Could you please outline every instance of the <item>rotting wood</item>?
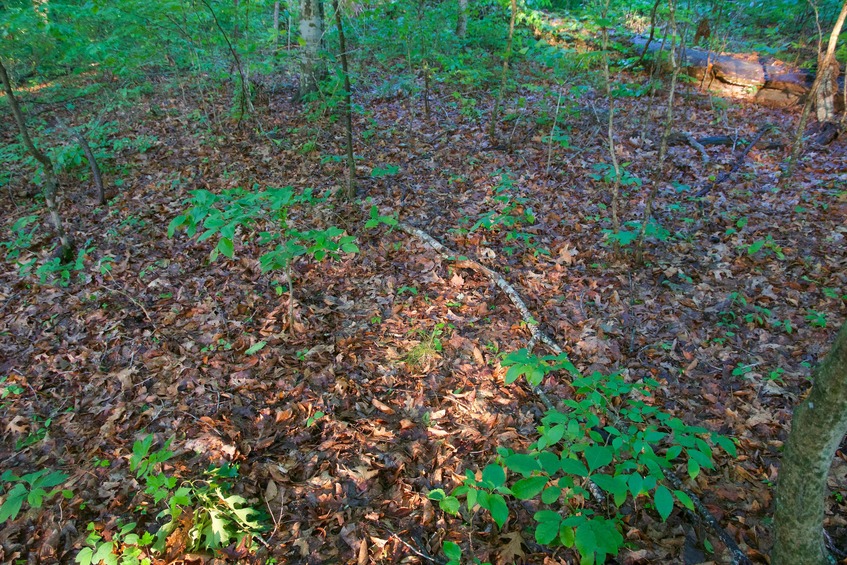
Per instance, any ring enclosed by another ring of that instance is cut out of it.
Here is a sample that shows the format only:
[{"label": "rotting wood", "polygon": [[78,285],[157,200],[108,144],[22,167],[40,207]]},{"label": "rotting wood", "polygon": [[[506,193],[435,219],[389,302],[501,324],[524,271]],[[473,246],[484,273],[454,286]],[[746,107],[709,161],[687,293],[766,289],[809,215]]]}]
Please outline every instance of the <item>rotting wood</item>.
[{"label": "rotting wood", "polygon": [[[457,267],[469,269],[484,275],[494,282],[508,297],[518,310],[531,334],[528,348],[532,348],[536,342],[545,343],[557,356],[565,351],[551,337],[540,329],[538,321],[534,318],[520,295],[510,283],[499,273],[477,261],[456,253],[422,230],[405,222],[398,222],[397,228],[417,238],[436,251],[443,260],[453,262]],[[664,475],[674,487],[688,495],[691,499],[696,512],[684,508],[685,513],[695,521],[700,520],[708,526],[727,548],[732,558],[733,565],[750,565],[751,562],[730,535],[720,525],[717,520],[696,495],[684,486],[681,480],[671,471],[665,470]],[[533,386],[532,390],[549,411],[554,408],[552,401],[539,386]],[[606,497],[595,483],[589,481],[589,490],[596,499],[603,501]],[[767,125],[759,134],[763,134],[771,125]]]},{"label": "rotting wood", "polygon": [[[683,58],[687,74],[703,81],[704,87],[720,94],[740,97],[765,106],[782,108],[790,107],[802,102],[810,90],[814,81],[814,74],[803,69],[794,68],[777,61],[771,61],[761,57],[757,60],[751,60],[743,55],[717,54],[700,49],[690,48],[685,50]],[[634,36],[631,43],[642,49],[648,43],[647,38],[642,36]],[[653,40],[647,48],[651,51],[657,51],[663,46],[663,42]],[[840,88],[844,89],[844,82],[840,79]]]},{"label": "rotting wood", "polygon": [[728,171],[722,173],[709,185],[708,185],[695,194],[695,197],[703,197],[718,185],[728,179],[741,167],[750,151],[762,137],[763,135],[773,127],[771,124],[765,124],[757,133],[750,143],[738,156],[732,168]]},{"label": "rotting wood", "polygon": [[[673,133],[669,139],[669,144],[685,143],[692,145],[692,139],[704,147],[708,146],[721,145],[731,147],[735,147],[738,145],[746,145],[748,142],[744,139],[736,135],[728,135],[710,136],[699,138],[694,138],[690,133],[685,132],[681,133]],[[785,148],[785,144],[778,142],[770,142],[760,148],[769,150]]]}]

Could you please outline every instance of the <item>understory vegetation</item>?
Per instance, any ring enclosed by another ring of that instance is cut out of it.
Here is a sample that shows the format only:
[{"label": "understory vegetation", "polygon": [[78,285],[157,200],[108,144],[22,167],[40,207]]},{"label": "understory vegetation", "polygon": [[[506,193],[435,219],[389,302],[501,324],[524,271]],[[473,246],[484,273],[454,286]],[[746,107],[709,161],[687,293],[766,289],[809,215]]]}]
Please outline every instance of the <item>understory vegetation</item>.
[{"label": "understory vegetation", "polygon": [[[679,45],[783,61],[799,72],[817,67],[819,49],[839,16],[840,2],[691,2],[536,0],[471,2],[461,34],[461,2],[414,0],[326,3],[313,91],[303,92],[307,1],[0,1],[1,61],[15,93],[0,102],[6,116],[0,129],[0,561],[127,564],[189,562],[298,563],[578,563],[765,562],[773,546],[774,487],[792,412],[845,317],[847,179],[844,141],[805,145],[791,176],[785,173],[801,107],[757,105],[743,94],[718,96],[679,63]],[[839,451],[831,468],[825,525],[835,557],[847,541],[847,458]],[[16,99],[36,151],[13,120]],[[648,35],[664,47],[653,52],[632,39]],[[54,208],[46,189],[54,175],[59,187]]]}]

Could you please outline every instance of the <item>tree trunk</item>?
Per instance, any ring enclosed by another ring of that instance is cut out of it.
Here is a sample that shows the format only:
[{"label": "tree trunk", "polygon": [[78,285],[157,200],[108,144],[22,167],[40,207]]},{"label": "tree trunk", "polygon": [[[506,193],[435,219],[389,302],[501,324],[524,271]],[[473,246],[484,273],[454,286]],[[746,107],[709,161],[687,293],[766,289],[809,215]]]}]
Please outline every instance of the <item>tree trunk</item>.
[{"label": "tree trunk", "polygon": [[774,521],[775,543],[772,554],[771,565],[823,565],[831,562],[825,547],[823,527],[827,476],[834,456],[847,430],[847,323],[841,329],[829,354],[814,373],[812,389],[807,398],[795,408],[790,432],[785,448],[779,473]]},{"label": "tree trunk", "polygon": [[279,23],[280,1],[276,0],[274,3],[273,19],[274,41],[274,53],[278,52],[279,40]]},{"label": "tree trunk", "polygon": [[790,178],[799,156],[806,124],[810,113],[812,104],[821,88],[822,82],[826,77],[826,69],[831,65],[837,64],[834,57],[837,41],[847,15],[847,0],[844,0],[840,13],[831,33],[825,55],[820,59],[822,68],[817,74],[803,109],[787,167],[778,181],[782,183]]},{"label": "tree trunk", "polygon": [[511,0],[511,16],[506,51],[504,55],[501,80],[500,86],[489,126],[489,137],[493,145],[496,140],[496,127],[499,120],[500,108],[502,104],[505,89],[507,84],[509,65],[512,52],[513,40],[517,9],[517,4],[516,0]]},{"label": "tree trunk", "polygon": [[301,0],[300,34],[304,42],[302,49],[300,87],[300,98],[317,90],[319,81],[326,75],[320,55],[320,51],[322,43],[324,14],[322,0]]},{"label": "tree trunk", "polygon": [[347,197],[351,202],[355,197],[356,192],[355,181],[355,165],[353,149],[352,130],[352,117],[351,86],[349,78],[349,72],[347,52],[342,20],[338,0],[333,0],[333,7],[335,14],[336,25],[338,26],[340,54],[345,92],[344,95],[344,114],[346,141],[347,163]]},{"label": "tree trunk", "polygon": [[467,32],[468,16],[468,0],[458,0],[458,17],[456,31],[457,38],[465,38]]},{"label": "tree trunk", "polygon": [[48,211],[60,242],[59,256],[65,261],[70,260],[73,249],[73,242],[64,229],[55,199],[58,186],[58,180],[51,160],[35,146],[29,135],[25,120],[12,88],[10,80],[4,64],[0,60],[0,75],[8,101],[19,129],[20,134],[25,146],[29,152],[44,168],[45,185],[43,190]]}]

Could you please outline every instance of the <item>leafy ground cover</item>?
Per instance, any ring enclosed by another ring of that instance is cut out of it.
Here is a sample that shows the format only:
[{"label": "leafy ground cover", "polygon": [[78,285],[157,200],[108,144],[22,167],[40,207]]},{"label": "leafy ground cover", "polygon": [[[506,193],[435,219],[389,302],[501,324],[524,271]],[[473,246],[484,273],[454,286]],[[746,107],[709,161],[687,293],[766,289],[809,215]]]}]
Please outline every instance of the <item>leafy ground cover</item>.
[{"label": "leafy ground cover", "polygon": [[[526,348],[530,333],[513,305],[488,278],[440,259],[430,247],[385,223],[367,229],[371,211],[415,225],[456,250],[498,271],[519,291],[540,325],[557,339],[580,374],[620,372],[626,382],[654,379],[660,386],[648,404],[734,440],[737,458],[715,449],[715,467],[685,481],[752,560],[765,563],[779,454],[793,407],[843,316],[846,282],[844,144],[809,151],[790,186],[775,187],[784,151],[754,147],[738,174],[700,200],[692,195],[735,161],[731,148],[709,146],[710,166],[690,146],[672,145],[667,169],[658,177],[655,166],[665,102],[638,89],[646,77],[619,75],[632,94],[616,99],[618,152],[626,168],[621,219],[640,222],[648,186],[661,184],[642,264],[625,244],[617,253],[605,232],[609,218],[608,151],[604,141],[607,106],[601,87],[570,90],[534,72],[508,97],[500,145],[492,145],[485,130],[496,93],[435,83],[425,113],[422,98],[375,89],[357,93],[368,113],[356,115],[359,202],[319,199],[344,185],[343,132],[324,112],[307,121],[290,87],[270,88],[256,122],[230,119],[230,93],[168,78],[131,92],[101,115],[110,139],[126,140],[110,147],[111,201],[99,209],[80,170],[65,169],[61,204],[80,249],[74,264],[49,263],[50,232],[28,192],[33,189],[27,162],[12,163],[1,202],[5,228],[0,304],[3,502],[0,541],[3,561],[69,561],[121,554],[129,560],[160,547],[159,562],[208,559],[203,547],[220,547],[217,559],[293,563],[433,561],[458,548],[484,562],[567,562],[574,551],[541,547],[533,535],[537,501],[513,501],[507,520],[499,525],[488,511],[453,516],[428,495],[439,488],[447,494],[493,461],[498,447],[522,452],[535,441],[545,406],[522,380],[506,385],[504,355]],[[281,269],[262,269],[267,218],[205,241],[167,226],[191,207],[191,192],[288,187],[316,195],[286,210],[292,238],[314,228],[355,236],[355,247],[339,250],[335,260],[293,259]],[[624,505],[621,563],[726,561],[726,550],[710,531],[691,522],[678,508],[662,521],[656,500]],[[715,99],[687,86],[678,100],[674,129],[697,137],[731,133],[750,140],[764,122],[778,124],[772,139],[789,145],[797,114]],[[834,463],[828,527],[837,544],[844,541],[847,462],[842,456]],[[542,386],[553,399],[576,397],[568,371],[547,373]],[[93,100],[82,97],[73,108],[53,108],[71,126]],[[0,129],[4,147],[19,143],[7,120]]]}]

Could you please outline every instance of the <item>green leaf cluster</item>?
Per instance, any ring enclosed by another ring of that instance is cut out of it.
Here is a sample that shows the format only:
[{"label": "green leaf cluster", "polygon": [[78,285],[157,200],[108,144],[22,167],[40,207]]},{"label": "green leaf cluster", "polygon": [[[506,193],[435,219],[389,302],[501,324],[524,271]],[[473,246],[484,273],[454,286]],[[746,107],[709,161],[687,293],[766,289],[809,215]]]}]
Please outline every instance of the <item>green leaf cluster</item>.
[{"label": "green leaf cluster", "polygon": [[[7,470],[0,477],[0,482],[5,490],[5,498],[0,508],[0,525],[9,520],[14,520],[18,515],[25,501],[32,508],[41,508],[45,500],[49,500],[60,493],[68,499],[71,495],[71,491],[51,488],[61,485],[68,479],[68,475],[60,471],[52,471],[48,469],[43,469],[38,471],[19,476]],[[12,483],[10,488],[8,483]]]},{"label": "green leaf cluster", "polygon": [[535,512],[535,539],[541,544],[574,548],[581,557],[581,563],[604,563],[608,556],[617,554],[624,541],[620,532],[621,514],[602,515],[584,504],[593,497],[592,488],[601,491],[617,510],[627,499],[638,499],[641,505],[655,510],[663,521],[668,519],[676,503],[693,510],[693,501],[684,491],[667,487],[664,472],[683,464],[690,478],[696,478],[703,469],[714,469],[713,446],[718,446],[734,457],[736,448],[731,440],[699,426],[692,426],[653,405],[651,392],[660,385],[655,381],[627,382],[622,373],[604,375],[598,372],[583,377],[565,355],[538,357],[524,349],[505,355],[503,364],[509,367],[505,380],[510,383],[523,376],[531,385],[538,385],[548,373],[565,369],[572,377],[573,397],[562,400],[565,410],[549,409],[542,419],[537,438],[526,454],[499,447],[497,462],[486,466],[479,479],[468,470],[463,483],[449,494],[439,488],[428,495],[445,512],[455,515],[461,513],[463,497],[469,513],[479,508],[489,511],[494,522],[502,528],[509,516],[508,499],[539,500],[550,508]]}]

